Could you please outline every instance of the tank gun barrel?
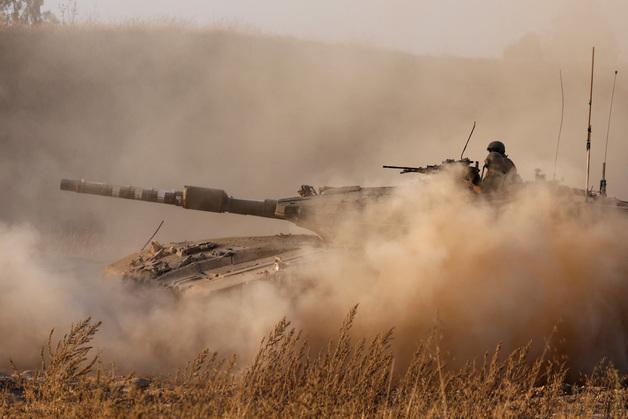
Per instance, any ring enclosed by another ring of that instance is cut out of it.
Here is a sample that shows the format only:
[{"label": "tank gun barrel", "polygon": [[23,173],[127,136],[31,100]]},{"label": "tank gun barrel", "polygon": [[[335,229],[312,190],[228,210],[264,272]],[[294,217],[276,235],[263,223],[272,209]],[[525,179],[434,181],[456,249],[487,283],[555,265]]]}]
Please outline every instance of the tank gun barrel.
[{"label": "tank gun barrel", "polygon": [[183,191],[177,190],[168,191],[152,189],[146,189],[133,186],[123,186],[97,182],[93,182],[82,180],[78,180],[62,179],[60,186],[61,190],[71,191],[79,193],[91,194],[119,198],[139,200],[181,206],[183,206]]},{"label": "tank gun barrel", "polygon": [[119,198],[129,199],[180,206],[184,208],[204,211],[221,213],[225,212],[230,213],[281,219],[286,218],[277,213],[277,200],[268,200],[261,201],[240,199],[229,197],[225,190],[192,186],[186,186],[181,190],[168,190],[148,189],[132,186],[124,186],[81,180],[62,179],[60,186],[61,190]]}]

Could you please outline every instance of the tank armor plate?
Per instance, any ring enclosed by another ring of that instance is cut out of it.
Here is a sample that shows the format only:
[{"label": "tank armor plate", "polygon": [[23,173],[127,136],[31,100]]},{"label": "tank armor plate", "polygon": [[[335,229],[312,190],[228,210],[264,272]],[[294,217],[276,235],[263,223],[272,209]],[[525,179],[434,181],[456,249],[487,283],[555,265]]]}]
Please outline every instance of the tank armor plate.
[{"label": "tank armor plate", "polygon": [[163,245],[153,240],[144,250],[130,255],[106,267],[107,276],[168,287],[178,291],[212,292],[235,287],[257,279],[270,279],[279,273],[288,270],[302,262],[309,256],[322,250],[322,240],[316,236],[310,235],[282,235],[270,236],[226,238],[212,240],[177,242]]}]

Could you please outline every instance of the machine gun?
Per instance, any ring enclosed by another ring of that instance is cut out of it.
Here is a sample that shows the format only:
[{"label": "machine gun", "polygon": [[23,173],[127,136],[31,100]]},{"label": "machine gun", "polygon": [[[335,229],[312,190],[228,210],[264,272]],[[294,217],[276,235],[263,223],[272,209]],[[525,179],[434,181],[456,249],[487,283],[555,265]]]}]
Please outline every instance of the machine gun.
[{"label": "machine gun", "polygon": [[464,158],[459,160],[451,159],[446,159],[440,164],[423,166],[423,167],[400,166],[388,165],[383,165],[383,168],[401,170],[399,174],[411,173],[428,174],[432,174],[440,172],[444,170],[459,167],[463,169],[464,179],[470,182],[474,185],[478,185],[480,182],[480,177],[479,162],[470,160],[469,158]]}]

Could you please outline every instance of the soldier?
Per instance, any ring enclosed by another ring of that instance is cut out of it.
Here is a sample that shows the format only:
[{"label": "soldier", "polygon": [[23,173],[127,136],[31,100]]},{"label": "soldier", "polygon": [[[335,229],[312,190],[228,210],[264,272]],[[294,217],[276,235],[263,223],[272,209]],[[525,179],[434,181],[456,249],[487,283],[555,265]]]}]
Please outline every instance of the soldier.
[{"label": "soldier", "polygon": [[485,161],[484,169],[486,172],[482,178],[481,187],[482,192],[496,192],[512,184],[520,181],[516,167],[512,161],[508,157],[505,153],[505,145],[500,141],[493,141],[487,146],[488,155]]}]

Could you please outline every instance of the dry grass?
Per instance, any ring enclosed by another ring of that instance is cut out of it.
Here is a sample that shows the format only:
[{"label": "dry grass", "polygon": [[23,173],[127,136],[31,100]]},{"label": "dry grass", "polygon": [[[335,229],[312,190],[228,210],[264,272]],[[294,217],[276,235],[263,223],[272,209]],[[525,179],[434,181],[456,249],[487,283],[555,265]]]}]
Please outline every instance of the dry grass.
[{"label": "dry grass", "polygon": [[256,357],[248,367],[236,368],[236,357],[224,359],[206,349],[174,375],[149,379],[116,376],[112,370],[104,372],[96,357],[89,359],[90,343],[100,324],[88,319],[75,325],[54,345],[52,334],[42,353],[42,368],[34,373],[19,373],[15,368],[12,382],[5,380],[0,398],[0,417],[91,417],[96,416],[119,417],[188,417],[211,416],[246,417],[270,416],[285,417],[375,416],[382,417],[550,417],[597,416],[627,418],[628,395],[626,374],[603,362],[577,386],[565,382],[566,371],[563,365],[547,360],[545,353],[535,360],[529,360],[529,347],[520,348],[504,356],[499,347],[479,363],[472,362],[461,368],[448,368],[434,337],[419,344],[410,365],[402,371],[395,370],[395,361],[391,353],[392,330],[368,340],[355,341],[349,334],[357,311],[354,307],[348,315],[336,336],[324,350],[314,353],[288,321],[282,319],[262,342]]}]

